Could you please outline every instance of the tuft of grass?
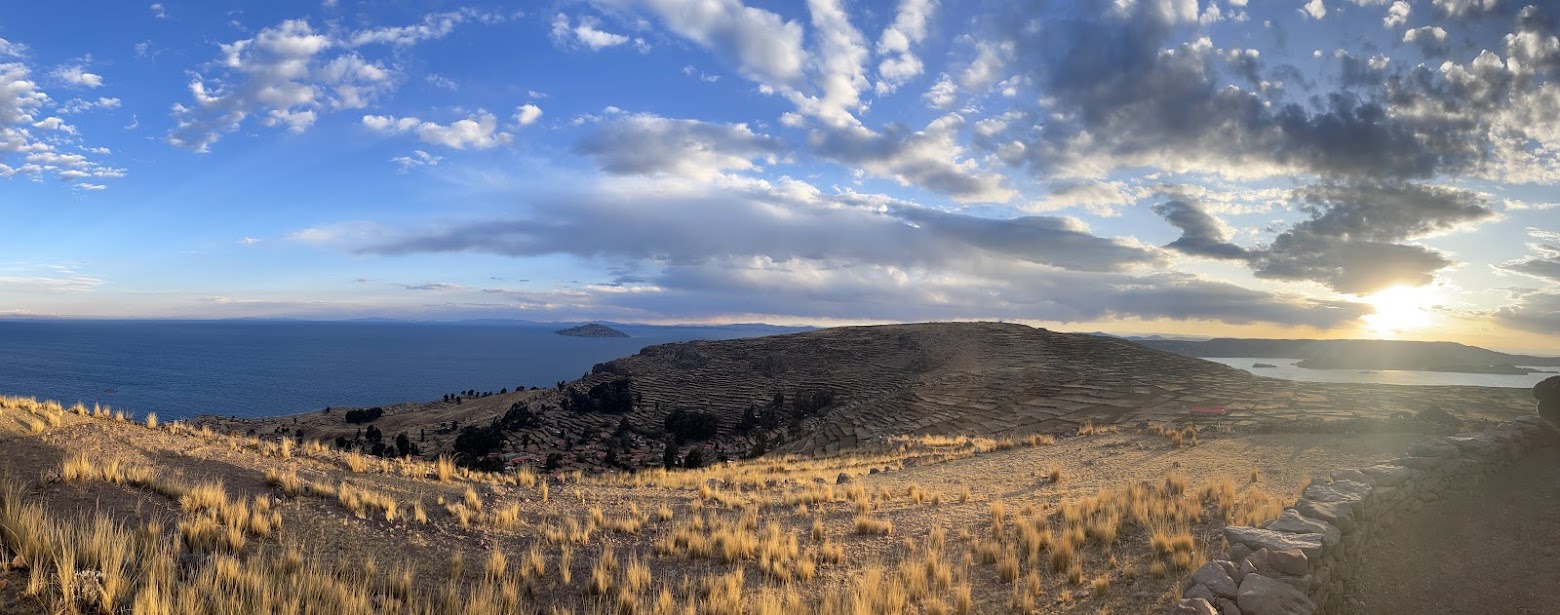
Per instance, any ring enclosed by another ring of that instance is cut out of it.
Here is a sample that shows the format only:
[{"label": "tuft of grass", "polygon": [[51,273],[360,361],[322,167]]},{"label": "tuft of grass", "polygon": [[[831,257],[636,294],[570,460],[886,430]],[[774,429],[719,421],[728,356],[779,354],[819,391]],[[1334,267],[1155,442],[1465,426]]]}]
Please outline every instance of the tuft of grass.
[{"label": "tuft of grass", "polygon": [[434,471],[435,475],[440,482],[449,482],[456,471],[454,460],[447,455],[441,455],[435,460]]},{"label": "tuft of grass", "polygon": [[887,535],[892,533],[893,527],[892,522],[886,519],[882,519],[863,514],[856,517],[854,521],[854,528],[857,534],[876,535]]},{"label": "tuft of grass", "polygon": [[156,429],[158,425],[158,416],[154,411],[147,414],[145,421],[146,428],[152,429]]}]

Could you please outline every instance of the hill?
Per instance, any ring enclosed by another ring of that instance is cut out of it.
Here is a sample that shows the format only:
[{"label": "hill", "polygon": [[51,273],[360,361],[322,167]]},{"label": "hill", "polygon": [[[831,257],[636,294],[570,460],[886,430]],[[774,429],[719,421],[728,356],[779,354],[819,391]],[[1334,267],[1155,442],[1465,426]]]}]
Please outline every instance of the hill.
[{"label": "hill", "polygon": [[341,411],[257,420],[202,419],[202,423],[228,432],[305,435],[368,449],[404,433],[424,452],[446,451],[481,456],[493,454],[515,463],[593,471],[662,466],[670,444],[683,456],[697,449],[703,462],[777,452],[824,455],[877,446],[895,436],[948,435],[1021,438],[1033,434],[1067,433],[1089,423],[1101,425],[1184,419],[1193,405],[1221,405],[1227,414],[1209,420],[1247,428],[1265,421],[1335,420],[1414,413],[1434,405],[1459,413],[1531,412],[1532,401],[1525,390],[1466,387],[1418,387],[1310,383],[1264,378],[1219,364],[1152,349],[1128,341],[997,323],[931,323],[837,328],[790,335],[655,345],[635,355],[596,365],[586,377],[548,389],[489,395],[458,395],[436,402],[390,406],[372,425],[348,422]]},{"label": "hill", "polygon": [[626,334],[608,326],[592,323],[555,331],[558,335],[581,337],[618,337],[623,338],[630,337]]},{"label": "hill", "polygon": [[1299,366],[1320,369],[1393,369],[1490,373],[1527,373],[1513,366],[1560,366],[1560,357],[1543,357],[1509,354],[1452,342],[1434,342],[1387,340],[1240,339],[1236,338],[1219,338],[1203,341],[1165,339],[1131,338],[1136,342],[1148,347],[1193,357],[1228,357],[1301,359]]}]

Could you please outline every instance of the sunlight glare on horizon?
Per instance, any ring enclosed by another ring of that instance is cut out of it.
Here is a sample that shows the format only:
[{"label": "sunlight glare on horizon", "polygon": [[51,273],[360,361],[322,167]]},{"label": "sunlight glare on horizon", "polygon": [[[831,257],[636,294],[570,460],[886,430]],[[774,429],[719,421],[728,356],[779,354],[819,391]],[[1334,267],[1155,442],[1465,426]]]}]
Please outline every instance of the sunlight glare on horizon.
[{"label": "sunlight glare on horizon", "polygon": [[1432,309],[1444,298],[1436,286],[1411,287],[1395,286],[1365,297],[1363,301],[1375,308],[1375,313],[1363,317],[1368,331],[1377,336],[1390,337],[1402,332],[1429,327],[1434,321]]}]

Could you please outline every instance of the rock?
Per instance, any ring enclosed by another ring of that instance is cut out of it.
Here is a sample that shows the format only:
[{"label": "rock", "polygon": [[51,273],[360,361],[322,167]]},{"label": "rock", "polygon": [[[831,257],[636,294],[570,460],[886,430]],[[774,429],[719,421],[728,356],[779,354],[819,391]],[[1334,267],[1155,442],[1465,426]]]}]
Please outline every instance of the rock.
[{"label": "rock", "polygon": [[1238,586],[1226,569],[1215,561],[1209,561],[1191,575],[1192,582],[1205,586],[1216,596],[1231,598],[1236,596],[1238,592]]},{"label": "rock", "polygon": [[1220,615],[1243,615],[1237,604],[1232,600],[1221,598],[1214,600],[1214,604],[1217,608]]},{"label": "rock", "polygon": [[10,568],[16,570],[26,570],[28,567],[26,560],[19,554],[10,561]]},{"label": "rock", "polygon": [[1560,426],[1560,376],[1554,376],[1545,379],[1534,386],[1533,395],[1539,402],[1539,415],[1555,424]]},{"label": "rock", "polygon": [[1304,553],[1297,549],[1288,549],[1269,552],[1267,560],[1271,567],[1278,572],[1299,577],[1309,574],[1310,570],[1310,563]]},{"label": "rock", "polygon": [[1244,575],[1240,570],[1239,566],[1232,561],[1224,560],[1214,560],[1215,564],[1219,565],[1237,586]]},{"label": "rock", "polygon": [[878,468],[871,468],[869,471],[869,475],[875,475],[879,473],[880,472]]},{"label": "rock", "polygon": [[1304,490],[1302,495],[1305,499],[1317,502],[1345,502],[1357,513],[1362,509],[1365,495],[1369,493],[1370,486],[1350,481],[1338,481],[1331,484],[1313,483]]},{"label": "rock", "polygon": [[1437,406],[1433,405],[1420,412],[1416,415],[1420,420],[1452,427],[1460,427],[1464,422],[1451,413]]},{"label": "rock", "polygon": [[1207,600],[1203,598],[1183,598],[1172,605],[1169,611],[1169,615],[1220,615],[1219,611],[1215,611],[1211,603]]},{"label": "rock", "polygon": [[1437,458],[1454,456],[1458,453],[1458,449],[1453,446],[1438,442],[1425,441],[1417,443],[1409,447],[1408,452],[1413,457],[1428,457]]},{"label": "rock", "polygon": [[1480,433],[1478,434],[1468,434],[1449,436],[1443,441],[1465,451],[1488,451],[1499,447],[1500,443],[1493,435]]},{"label": "rock", "polygon": [[1303,593],[1287,584],[1259,574],[1248,574],[1239,588],[1237,603],[1243,615],[1312,615],[1316,610],[1316,605]]},{"label": "rock", "polygon": [[[1296,503],[1296,509],[1304,516],[1325,521],[1334,526],[1345,533],[1353,532],[1357,526],[1353,506],[1348,502],[1320,502],[1308,499],[1302,499]],[[1313,554],[1307,552],[1308,556]]]},{"label": "rock", "polygon": [[1243,544],[1236,543],[1231,545],[1228,552],[1230,561],[1237,563],[1243,561],[1246,557],[1252,553],[1252,549]]},{"label": "rock", "polygon": [[841,472],[837,476],[835,484],[845,484],[850,482],[851,478],[845,473]]},{"label": "rock", "polygon": [[1216,598],[1216,596],[1211,589],[1204,585],[1200,584],[1195,584],[1183,592],[1183,597],[1202,599],[1210,601]]},{"label": "rock", "polygon": [[1369,483],[1368,477],[1362,472],[1356,469],[1340,469],[1331,473],[1331,478],[1335,481],[1345,480],[1363,483]]},{"label": "rock", "polygon": [[1246,526],[1227,526],[1224,530],[1226,538],[1232,543],[1241,543],[1254,549],[1280,550],[1294,548],[1301,550],[1309,557],[1319,557],[1323,546],[1323,539],[1321,535],[1313,534],[1296,534]]},{"label": "rock", "polygon": [[1337,544],[1341,540],[1342,535],[1339,529],[1324,521],[1320,521],[1304,517],[1295,509],[1289,508],[1276,520],[1267,524],[1267,529],[1299,534],[1316,534],[1322,536],[1324,545],[1330,547]]},{"label": "rock", "polygon": [[1378,486],[1395,486],[1411,479],[1414,474],[1414,470],[1403,466],[1384,464],[1365,468],[1362,472],[1370,478],[1366,482]]},{"label": "rock", "polygon": [[1407,457],[1394,460],[1393,463],[1415,469],[1420,470],[1430,470],[1439,466],[1448,459],[1444,457]]}]

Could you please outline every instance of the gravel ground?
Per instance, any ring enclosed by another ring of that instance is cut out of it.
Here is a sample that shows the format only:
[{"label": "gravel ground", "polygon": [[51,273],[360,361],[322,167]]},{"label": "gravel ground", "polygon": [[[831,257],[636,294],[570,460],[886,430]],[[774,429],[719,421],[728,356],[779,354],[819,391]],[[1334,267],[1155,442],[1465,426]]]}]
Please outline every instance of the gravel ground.
[{"label": "gravel ground", "polygon": [[1356,594],[1344,610],[1345,615],[1494,614],[1560,614],[1560,446],[1553,444],[1531,451],[1524,460],[1459,496],[1426,508],[1393,529],[1389,543],[1378,549],[1360,576]]}]

